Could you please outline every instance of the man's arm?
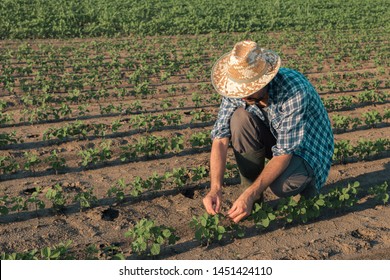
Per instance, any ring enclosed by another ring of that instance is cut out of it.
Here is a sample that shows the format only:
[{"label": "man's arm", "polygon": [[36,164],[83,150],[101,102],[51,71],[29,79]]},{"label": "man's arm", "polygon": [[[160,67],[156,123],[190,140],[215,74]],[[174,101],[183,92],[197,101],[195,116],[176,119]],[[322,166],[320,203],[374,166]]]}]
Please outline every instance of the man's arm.
[{"label": "man's arm", "polygon": [[260,198],[262,192],[273,182],[282,174],[289,164],[293,154],[286,154],[284,155],[274,156],[265,167],[261,173],[252,185],[246,189],[234,203],[232,207],[228,213],[229,217],[236,223],[243,219],[251,213],[253,205],[256,200]]},{"label": "man's arm", "polygon": [[205,208],[208,213],[213,215],[219,212],[221,204],[223,182],[226,163],[227,152],[229,143],[229,138],[214,138],[212,145],[210,159],[210,179],[211,189],[208,194],[204,197],[203,202]]}]

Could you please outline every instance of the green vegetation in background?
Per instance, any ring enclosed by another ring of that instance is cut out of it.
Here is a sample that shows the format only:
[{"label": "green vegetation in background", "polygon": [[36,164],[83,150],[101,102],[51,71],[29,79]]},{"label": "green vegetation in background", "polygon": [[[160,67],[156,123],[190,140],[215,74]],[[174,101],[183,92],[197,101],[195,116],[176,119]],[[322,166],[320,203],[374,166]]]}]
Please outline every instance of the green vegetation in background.
[{"label": "green vegetation in background", "polygon": [[119,36],[132,34],[145,35],[161,35],[194,34],[216,32],[271,31],[288,30],[359,29],[383,27],[388,28],[390,15],[389,0],[331,0],[327,1],[313,0],[267,0],[259,1],[243,0],[238,2],[231,0],[168,0],[164,1],[154,0],[143,1],[127,0],[83,0],[1,0],[0,5],[0,39],[93,37],[100,36]]}]

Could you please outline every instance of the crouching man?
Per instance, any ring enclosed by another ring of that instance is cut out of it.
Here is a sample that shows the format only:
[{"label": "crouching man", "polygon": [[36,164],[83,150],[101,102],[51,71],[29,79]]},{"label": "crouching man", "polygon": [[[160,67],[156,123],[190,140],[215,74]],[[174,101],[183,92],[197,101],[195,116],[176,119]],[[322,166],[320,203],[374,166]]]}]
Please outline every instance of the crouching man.
[{"label": "crouching man", "polygon": [[[217,119],[211,134],[213,140],[210,159],[210,175],[211,189],[202,201],[208,213],[213,215],[219,212],[221,208],[223,179],[229,142],[233,148],[240,174],[241,184],[246,188],[233,204],[227,215],[235,222],[238,222],[250,214],[255,201],[259,199],[266,188],[270,187],[273,193],[280,197],[292,196],[300,193],[306,197],[315,195],[324,184],[330,169],[334,146],[333,134],[327,113],[316,90],[302,74],[292,69],[280,68],[281,62],[280,57],[274,52],[260,48],[254,41],[244,41],[236,44],[232,51],[222,56],[214,65],[212,71],[212,83],[217,92],[223,96]],[[265,158],[271,159],[265,166]]]}]

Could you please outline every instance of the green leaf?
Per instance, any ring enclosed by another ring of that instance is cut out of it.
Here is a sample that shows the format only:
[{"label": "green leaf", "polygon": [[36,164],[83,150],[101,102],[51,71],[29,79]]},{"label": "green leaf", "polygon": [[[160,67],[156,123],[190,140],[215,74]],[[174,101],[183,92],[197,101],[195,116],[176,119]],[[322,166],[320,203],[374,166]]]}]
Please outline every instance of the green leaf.
[{"label": "green leaf", "polygon": [[150,251],[152,255],[159,255],[160,253],[160,244],[155,243],[151,246],[151,250]]},{"label": "green leaf", "polygon": [[139,242],[139,247],[141,251],[146,251],[147,247],[147,243],[145,242]]},{"label": "green leaf", "polygon": [[50,259],[51,255],[51,249],[50,247],[46,247],[42,249],[41,252],[42,257],[47,258],[45,259]]},{"label": "green leaf", "polygon": [[125,256],[121,253],[119,253],[115,255],[110,259],[113,260],[125,260]]},{"label": "green leaf", "polygon": [[266,219],[262,219],[262,223],[261,223],[263,227],[267,228],[269,226],[270,222],[270,221],[267,217]]},{"label": "green leaf", "polygon": [[274,213],[268,213],[268,217],[270,221],[271,219],[271,221],[276,219],[276,217]]},{"label": "green leaf", "polygon": [[157,243],[159,244],[163,244],[165,239],[164,238],[163,236],[158,236],[156,240]]},{"label": "green leaf", "polygon": [[162,231],[162,235],[167,238],[171,236],[171,231],[168,229],[166,229]]},{"label": "green leaf", "polygon": [[221,233],[222,234],[226,232],[225,228],[222,226],[218,226],[217,229],[218,233]]},{"label": "green leaf", "polygon": [[324,206],[325,205],[325,201],[322,199],[320,199],[316,201],[316,205],[320,206]]},{"label": "green leaf", "polygon": [[203,217],[200,217],[200,222],[203,227],[206,227],[207,223],[207,219]]}]

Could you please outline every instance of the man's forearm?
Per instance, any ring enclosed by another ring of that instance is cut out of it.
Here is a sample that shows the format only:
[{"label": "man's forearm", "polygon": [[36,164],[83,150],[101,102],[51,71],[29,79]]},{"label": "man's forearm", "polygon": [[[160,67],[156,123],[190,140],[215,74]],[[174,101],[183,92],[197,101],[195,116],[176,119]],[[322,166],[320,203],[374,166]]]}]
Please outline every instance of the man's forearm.
[{"label": "man's forearm", "polygon": [[286,155],[282,155],[273,157],[268,163],[253,184],[246,190],[255,200],[260,198],[262,192],[278,178],[284,171],[288,166],[292,157],[292,154],[288,154]]},{"label": "man's forearm", "polygon": [[229,143],[229,138],[224,138],[218,139],[218,138],[213,140],[210,158],[210,172],[211,190],[220,190],[223,184],[224,175],[226,164],[227,151]]}]

